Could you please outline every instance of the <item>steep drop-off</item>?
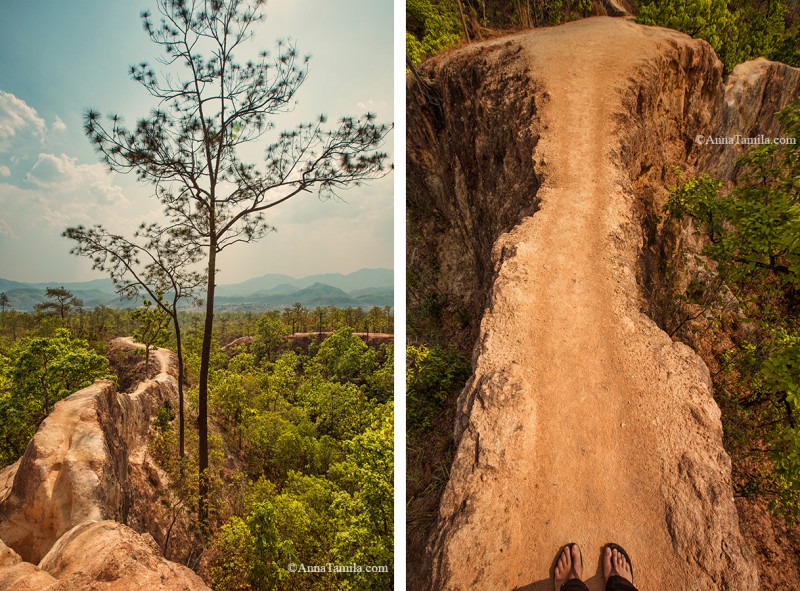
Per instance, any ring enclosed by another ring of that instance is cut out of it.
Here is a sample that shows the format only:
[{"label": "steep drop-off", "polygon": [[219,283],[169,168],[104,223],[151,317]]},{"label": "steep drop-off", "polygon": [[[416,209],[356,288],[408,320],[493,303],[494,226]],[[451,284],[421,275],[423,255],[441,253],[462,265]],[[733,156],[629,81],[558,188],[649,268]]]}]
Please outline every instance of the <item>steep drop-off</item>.
[{"label": "steep drop-off", "polygon": [[409,214],[408,261],[408,304],[411,309],[425,309],[444,321],[452,339],[472,343],[477,335],[477,321],[483,311],[494,274],[491,253],[498,236],[516,225],[520,220],[536,211],[539,180],[529,158],[538,140],[536,114],[544,98],[535,89],[518,45],[499,42],[456,54],[442,67],[429,70],[436,83],[431,88],[413,83],[409,88],[409,112],[407,120],[408,160],[407,198]]},{"label": "steep drop-off", "polygon": [[[596,18],[510,37],[436,58],[423,71],[428,87],[409,81],[408,188],[411,228],[421,227],[416,243],[429,247],[419,264],[437,271],[437,291],[479,307],[472,377],[458,400],[454,460],[429,547],[429,579],[433,589],[550,589],[549,569],[557,549],[570,540],[582,544],[590,590],[603,588],[598,556],[602,545],[613,540],[631,552],[639,589],[759,589],[756,559],[741,534],[731,484],[730,461],[722,446],[722,428],[706,365],[689,347],[672,341],[649,317],[647,280],[660,266],[656,216],[674,179],[673,166],[732,174],[732,161],[715,148],[695,143],[698,135],[725,135],[747,118],[745,106],[735,118],[734,77],[724,87],[721,65],[708,44],[670,30],[638,26],[622,19]],[[493,153],[499,157],[468,169],[482,149],[518,138],[537,138]],[[772,99],[758,103],[761,114],[753,117],[745,135],[772,125]],[[508,170],[521,172],[518,191],[499,190]],[[772,97],[771,82],[751,83],[746,93],[761,84],[764,96]],[[477,168],[485,181],[478,183],[467,174]],[[776,89],[775,106],[791,93]],[[488,73],[476,79],[471,69]]]},{"label": "steep drop-off", "polygon": [[[154,353],[157,376],[139,383],[132,392],[119,392],[112,381],[100,381],[58,402],[32,439],[20,460],[0,473],[0,591],[15,591],[29,588],[131,590],[159,588],[166,589],[207,590],[202,580],[187,568],[162,558],[163,550],[153,538],[165,539],[164,523],[160,520],[158,503],[152,501],[166,484],[147,456],[148,435],[153,417],[166,402],[177,406],[176,360],[170,350],[160,349]],[[129,350],[136,346],[128,339],[117,339],[112,346]]]}]

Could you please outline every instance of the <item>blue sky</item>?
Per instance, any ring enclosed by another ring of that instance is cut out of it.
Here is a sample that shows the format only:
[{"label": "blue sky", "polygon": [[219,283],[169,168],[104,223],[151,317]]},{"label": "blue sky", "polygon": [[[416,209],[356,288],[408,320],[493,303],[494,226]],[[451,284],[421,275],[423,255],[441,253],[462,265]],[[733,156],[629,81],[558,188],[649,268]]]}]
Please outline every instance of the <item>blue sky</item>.
[{"label": "blue sky", "polygon": [[[129,65],[143,61],[154,63],[159,51],[142,30],[139,12],[155,8],[152,0],[112,2],[98,0],[40,1],[5,0],[0,29],[0,178],[0,277],[21,281],[76,281],[100,277],[87,260],[67,254],[72,243],[59,235],[68,225],[102,223],[116,232],[129,233],[143,220],[159,220],[160,207],[147,186],[137,183],[132,175],[109,174],[102,166],[82,132],[82,112],[88,107],[121,114],[130,124],[154,106],[152,97],[126,74]],[[259,25],[248,50],[273,49],[278,38],[295,40],[300,53],[313,55],[308,79],[297,94],[297,109],[274,120],[278,131],[325,113],[334,121],[339,116],[377,112],[381,122],[393,121],[392,8],[391,0],[285,0],[267,2],[267,21]],[[221,254],[219,283],[231,283],[267,273],[284,273],[297,276],[326,272],[349,272],[365,267],[392,267],[393,175],[341,194],[345,201],[319,201],[316,196],[305,195],[274,209],[268,221],[278,229],[256,244],[234,246]],[[246,153],[249,159],[257,163],[261,148]],[[392,135],[383,148],[392,156]]]}]

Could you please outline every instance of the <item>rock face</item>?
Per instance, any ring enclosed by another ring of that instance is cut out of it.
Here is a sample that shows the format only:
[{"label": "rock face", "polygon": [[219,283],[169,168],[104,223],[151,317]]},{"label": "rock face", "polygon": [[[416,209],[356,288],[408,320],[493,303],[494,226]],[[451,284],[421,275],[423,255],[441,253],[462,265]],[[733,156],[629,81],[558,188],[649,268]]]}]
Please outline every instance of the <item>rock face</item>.
[{"label": "rock face", "polygon": [[148,591],[156,589],[164,591],[205,591],[209,589],[196,574],[187,568],[164,559],[158,546],[149,534],[139,534],[127,527],[114,521],[88,522],[76,526],[60,538],[37,567],[21,560],[19,556],[0,542],[0,589],[7,591]]},{"label": "rock face", "polygon": [[116,463],[110,461],[111,452],[99,420],[101,406],[117,393],[112,382],[100,382],[74,394],[56,405],[51,415],[45,420],[16,467],[13,482],[0,508],[0,537],[27,561],[37,563],[63,533],[85,520],[101,519],[105,516],[123,519],[125,500],[121,485],[125,477],[113,472]]},{"label": "rock face", "polygon": [[[42,424],[20,460],[0,473],[0,532],[2,564],[0,568],[0,591],[25,589],[22,580],[42,580],[37,588],[46,588],[44,582],[59,580],[54,589],[152,589],[207,589],[188,569],[161,559],[161,550],[149,534],[140,535],[123,524],[148,522],[158,528],[156,507],[140,483],[149,478],[150,488],[159,488],[158,476],[146,459],[148,433],[152,419],[165,402],[177,406],[176,364],[171,351],[160,349],[154,353],[159,370],[155,378],[141,382],[133,392],[119,393],[111,381],[100,381],[60,401]],[[117,339],[112,346],[129,349],[134,347],[130,339]],[[105,582],[124,581],[108,586],[92,581],[93,572]],[[164,582],[161,587],[145,584],[159,580],[161,576]],[[117,563],[107,563],[106,557],[119,555]],[[173,573],[176,586],[172,588],[168,579]],[[133,580],[142,580],[142,587],[134,585]],[[122,560],[129,553],[133,562]],[[96,554],[88,549],[96,544]]]},{"label": "rock face", "polygon": [[[731,137],[756,138],[762,135],[771,139],[779,135],[779,124],[774,117],[774,113],[800,97],[800,69],[759,58],[736,66],[726,80],[724,92],[719,94],[717,137]],[[717,146],[709,150],[706,156],[701,163],[701,168],[710,172],[721,178],[730,179],[736,176],[735,160],[747,149],[746,143],[733,146]]]},{"label": "rock face", "polygon": [[96,589],[100,591],[146,591],[157,589],[168,591],[205,591],[209,589],[196,574],[187,568],[166,560],[162,557],[160,548],[149,534],[139,534],[124,525],[111,521],[86,522],[77,526],[62,536],[40,563],[39,567],[58,580],[58,589]]},{"label": "rock face", "polygon": [[[492,250],[498,236],[538,210],[536,195],[540,182],[531,160],[539,135],[537,112],[547,99],[537,82],[532,81],[520,45],[507,42],[480,46],[452,54],[448,60],[432,60],[426,73],[434,83],[429,86],[413,83],[408,87],[407,148],[409,165],[407,174],[408,232],[408,304],[410,308],[439,308],[445,327],[455,341],[474,343],[477,336],[477,321],[465,329],[457,316],[479,318],[485,308],[495,270],[492,264]],[[427,292],[417,286],[433,284]]]},{"label": "rock face", "polygon": [[19,555],[0,541],[0,589],[11,591],[41,591],[57,584],[57,580],[48,573],[29,563],[23,562]]},{"label": "rock face", "polygon": [[[675,180],[673,167],[731,170],[717,148],[696,143],[697,135],[721,134],[746,120],[734,118],[735,93],[772,95],[769,87],[795,75],[768,64],[740,67],[762,69],[774,81],[756,77],[746,84],[731,76],[726,96],[721,64],[707,43],[664,29],[644,27],[620,19],[594,18],[468,47],[434,60],[422,71],[428,87],[409,81],[408,186],[410,217],[430,251],[441,287],[477,307],[488,296],[477,333],[472,378],[459,398],[454,460],[429,548],[429,587],[436,589],[550,589],[550,567],[559,547],[571,540],[582,544],[588,588],[603,589],[598,550],[610,540],[623,545],[633,557],[637,586],[643,589],[756,591],[759,587],[756,560],[741,534],[732,490],[729,459],[722,446],[722,429],[707,367],[691,349],[673,341],[645,314],[647,295],[643,289],[656,214]],[[747,133],[772,126],[772,99],[764,100]],[[790,95],[781,89],[775,106]]]},{"label": "rock face", "polygon": [[119,393],[111,381],[100,381],[58,402],[38,430],[19,462],[3,473],[0,482],[6,480],[8,488],[0,494],[0,538],[26,561],[37,563],[61,535],[78,524],[88,520],[112,519],[125,523],[133,502],[128,485],[129,467],[137,455],[146,451],[146,438],[152,418],[165,401],[170,400],[175,407],[177,386],[170,352],[163,348],[155,353],[162,369],[155,379],[142,382],[133,393]]}]

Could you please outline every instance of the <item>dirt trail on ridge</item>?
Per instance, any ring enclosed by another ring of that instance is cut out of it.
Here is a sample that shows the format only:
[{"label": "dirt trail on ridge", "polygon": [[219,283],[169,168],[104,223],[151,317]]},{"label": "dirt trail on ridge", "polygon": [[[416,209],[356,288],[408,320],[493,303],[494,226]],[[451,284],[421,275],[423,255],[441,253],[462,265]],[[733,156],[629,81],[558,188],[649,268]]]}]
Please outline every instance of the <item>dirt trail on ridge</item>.
[{"label": "dirt trail on ridge", "polygon": [[558,547],[573,540],[582,546],[586,581],[592,591],[603,589],[599,554],[601,545],[613,541],[625,547],[632,557],[636,583],[640,590],[757,589],[757,577],[750,554],[741,541],[730,483],[730,462],[722,447],[719,411],[711,396],[708,369],[690,349],[673,341],[640,311],[642,299],[635,278],[641,231],[632,227],[632,200],[618,159],[622,92],[645,61],[656,56],[666,44],[687,43],[687,37],[666,30],[642,27],[620,19],[597,18],[511,37],[522,46],[532,77],[541,83],[547,97],[541,113],[543,132],[532,159],[543,175],[540,210],[500,238],[495,250],[505,247],[511,254],[501,264],[482,323],[474,378],[459,400],[463,424],[432,547],[434,589],[550,590],[549,570]]}]

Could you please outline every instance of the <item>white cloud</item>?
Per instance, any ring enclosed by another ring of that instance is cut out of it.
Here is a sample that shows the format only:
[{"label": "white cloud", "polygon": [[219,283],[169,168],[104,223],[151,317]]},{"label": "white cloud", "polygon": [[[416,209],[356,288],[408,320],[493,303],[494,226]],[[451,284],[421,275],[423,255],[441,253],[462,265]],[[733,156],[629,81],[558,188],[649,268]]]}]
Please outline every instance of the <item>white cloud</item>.
[{"label": "white cloud", "polygon": [[386,120],[391,118],[391,111],[386,101],[376,101],[371,98],[366,101],[358,101],[355,106],[358,110],[358,115],[363,115],[369,112],[374,114],[378,114],[381,120]]},{"label": "white cloud", "polygon": [[52,130],[55,132],[61,132],[66,130],[67,128],[66,124],[63,121],[60,117],[56,116],[56,118],[52,125]]},{"label": "white cloud", "polygon": [[6,183],[0,183],[0,227],[0,234],[8,238],[17,239],[21,236],[29,236],[32,225],[39,218],[42,201],[37,192]]},{"label": "white cloud", "polygon": [[11,171],[9,167],[2,165],[0,165],[0,177],[8,177],[11,175]]},{"label": "white cloud", "polygon": [[47,128],[44,119],[30,106],[26,102],[7,92],[0,90],[0,152],[6,151],[11,147],[12,139],[16,143],[21,140],[28,142],[32,140],[39,145],[44,143]]},{"label": "white cloud", "polygon": [[[20,187],[13,184],[0,182],[0,216],[18,238],[28,241],[42,241],[45,236],[56,237],[68,226],[79,224],[87,225],[101,223],[117,231],[129,233],[138,225],[139,215],[131,210],[129,200],[123,196],[122,189],[114,183],[110,175],[86,165],[76,165],[73,159],[62,160],[56,157],[56,161],[46,158],[39,160],[51,168],[52,177],[46,181],[36,177],[36,183],[29,183],[27,187]],[[66,168],[62,170],[57,167],[66,164]],[[28,173],[28,178],[33,178],[32,173]]]},{"label": "white cloud", "polygon": [[102,205],[121,204],[126,202],[121,188],[113,183],[111,176],[102,164],[78,164],[76,159],[64,154],[57,156],[52,154],[40,153],[38,159],[26,176],[27,181],[39,188],[63,194],[79,193],[78,197],[84,197],[79,201],[86,202],[85,197],[90,196],[89,202]]},{"label": "white cloud", "polygon": [[16,240],[18,238],[16,234],[13,229],[8,222],[1,218],[0,219],[0,236],[5,236],[12,239]]}]

